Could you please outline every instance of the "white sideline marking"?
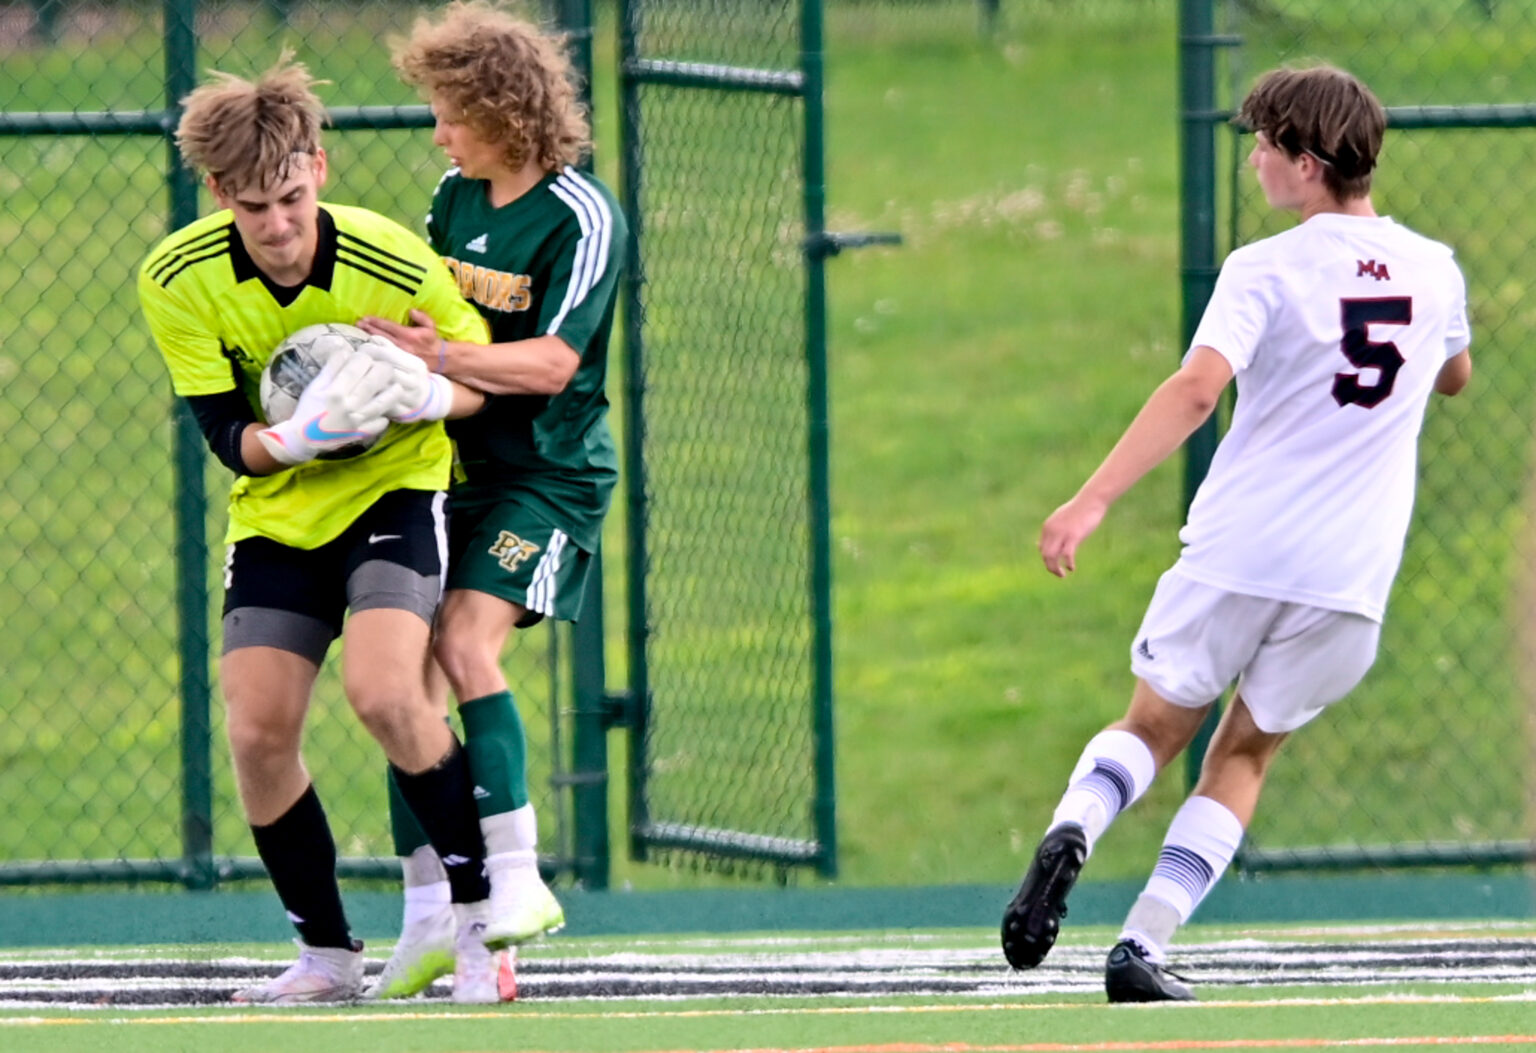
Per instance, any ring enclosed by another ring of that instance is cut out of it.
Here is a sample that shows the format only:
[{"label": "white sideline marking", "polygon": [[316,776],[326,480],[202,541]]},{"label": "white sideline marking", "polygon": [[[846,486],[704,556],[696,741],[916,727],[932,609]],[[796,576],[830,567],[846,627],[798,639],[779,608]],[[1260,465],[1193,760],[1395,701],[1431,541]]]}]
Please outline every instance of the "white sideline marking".
[{"label": "white sideline marking", "polygon": [[[529,955],[524,961],[519,984],[533,1003],[638,1001],[652,1003],[729,997],[790,998],[811,996],[873,999],[902,997],[1035,998],[1102,991],[1103,952],[1100,948],[1060,946],[1044,967],[1022,974],[1008,969],[995,947],[949,948],[893,947],[764,953],[726,955],[615,953],[578,956]],[[1209,1001],[1225,987],[1311,987],[1345,985],[1362,988],[1410,984],[1480,983],[1536,985],[1536,939],[1417,939],[1338,947],[1303,943],[1267,943],[1245,939],[1179,946],[1175,964],[1202,987],[1202,1005],[1233,1004]],[[215,1012],[226,993],[279,971],[283,962],[245,957],[121,960],[71,956],[0,963],[0,1010],[130,1012],[185,1009],[195,1003]],[[1295,1004],[1371,1004],[1367,1002],[1313,1001]],[[1379,995],[1370,997],[1390,1002],[1406,996]]]}]

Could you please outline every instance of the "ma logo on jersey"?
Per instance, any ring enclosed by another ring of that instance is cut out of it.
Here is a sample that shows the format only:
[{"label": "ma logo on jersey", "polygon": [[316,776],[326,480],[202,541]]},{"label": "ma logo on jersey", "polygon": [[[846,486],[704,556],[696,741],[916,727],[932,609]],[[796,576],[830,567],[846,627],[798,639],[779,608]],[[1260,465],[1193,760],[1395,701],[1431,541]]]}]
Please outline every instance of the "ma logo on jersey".
[{"label": "ma logo on jersey", "polygon": [[531,276],[497,270],[448,257],[443,258],[456,279],[461,293],[466,299],[492,310],[504,312],[520,312],[529,310],[532,303]]},{"label": "ma logo on jersey", "polygon": [[1373,259],[1369,260],[1357,260],[1357,276],[1369,276],[1378,281],[1390,280],[1390,276],[1386,262],[1379,263]]},{"label": "ma logo on jersey", "polygon": [[509,572],[515,571],[519,565],[540,551],[541,546],[524,540],[509,531],[501,531],[497,540],[488,550],[489,554],[497,558],[500,565]]}]

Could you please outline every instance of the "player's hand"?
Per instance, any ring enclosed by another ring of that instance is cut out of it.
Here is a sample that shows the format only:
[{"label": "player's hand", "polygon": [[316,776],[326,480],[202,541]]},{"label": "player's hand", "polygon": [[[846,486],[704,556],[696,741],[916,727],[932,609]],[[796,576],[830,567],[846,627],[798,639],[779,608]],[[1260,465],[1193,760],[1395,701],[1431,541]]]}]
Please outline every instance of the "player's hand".
[{"label": "player's hand", "polygon": [[1106,504],[1078,495],[1055,511],[1044,523],[1039,542],[1039,550],[1047,570],[1057,577],[1064,577],[1075,569],[1075,554],[1078,547],[1099,525],[1108,509]]},{"label": "player's hand", "polygon": [[444,373],[441,353],[445,345],[432,317],[422,310],[414,308],[409,313],[409,324],[404,324],[376,316],[365,316],[357,320],[357,326],[373,336],[382,338],[397,348],[417,358],[428,367],[429,372]]},{"label": "player's hand", "polygon": [[384,410],[400,399],[394,371],[363,354],[335,354],[302,392],[291,418],[257,433],[264,448],[279,463],[290,466],[310,461],[318,455],[377,438],[390,425]]},{"label": "player's hand", "polygon": [[358,348],[360,353],[368,355],[383,367],[392,370],[397,399],[381,410],[389,419],[404,423],[441,420],[448,414],[453,402],[453,383],[445,376],[429,372],[425,363],[418,357],[400,348],[387,339],[376,337]]}]

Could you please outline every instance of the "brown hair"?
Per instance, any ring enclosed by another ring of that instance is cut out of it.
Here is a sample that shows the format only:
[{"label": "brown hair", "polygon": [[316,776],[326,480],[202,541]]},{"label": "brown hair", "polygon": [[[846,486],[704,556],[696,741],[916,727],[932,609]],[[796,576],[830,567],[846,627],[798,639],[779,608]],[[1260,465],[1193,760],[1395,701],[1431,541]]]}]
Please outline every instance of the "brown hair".
[{"label": "brown hair", "polygon": [[272,67],[252,81],[214,70],[209,81],[182,99],[184,110],[176,131],[176,141],[186,166],[211,175],[224,191],[232,193],[252,187],[267,189],[286,179],[297,154],[314,155],[319,148],[324,107],[312,89],[318,83],[286,48]]},{"label": "brown hair", "polygon": [[1261,134],[1293,159],[1308,153],[1323,165],[1325,186],[1341,201],[1367,196],[1386,125],[1385,109],[1368,88],[1352,75],[1329,65],[1302,69],[1283,68],[1264,73],[1243,102],[1234,121]]},{"label": "brown hair", "polygon": [[548,172],[578,162],[591,147],[588,119],[577,97],[571,66],[563,47],[563,40],[508,12],[488,0],[456,0],[446,6],[437,22],[421,16],[407,39],[393,41],[393,63],[405,81],[450,108],[447,118],[465,124],[485,141],[504,144],[508,163],[516,169],[531,159]]}]

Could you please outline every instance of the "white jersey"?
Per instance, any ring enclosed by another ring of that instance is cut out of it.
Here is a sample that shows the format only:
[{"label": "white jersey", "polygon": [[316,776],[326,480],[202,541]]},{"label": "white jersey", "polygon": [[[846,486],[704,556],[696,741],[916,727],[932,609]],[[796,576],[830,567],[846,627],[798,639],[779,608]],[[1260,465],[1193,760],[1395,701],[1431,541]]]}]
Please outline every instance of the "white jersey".
[{"label": "white jersey", "polygon": [[1418,436],[1435,379],[1444,363],[1470,345],[1464,280],[1449,248],[1384,218],[1322,213],[1282,234],[1239,248],[1227,258],[1190,347],[1209,346],[1228,360],[1235,374],[1237,398],[1232,421],[1190,508],[1177,569],[1192,578],[1227,590],[1355,613],[1380,621],[1402,556],[1416,485]]}]

